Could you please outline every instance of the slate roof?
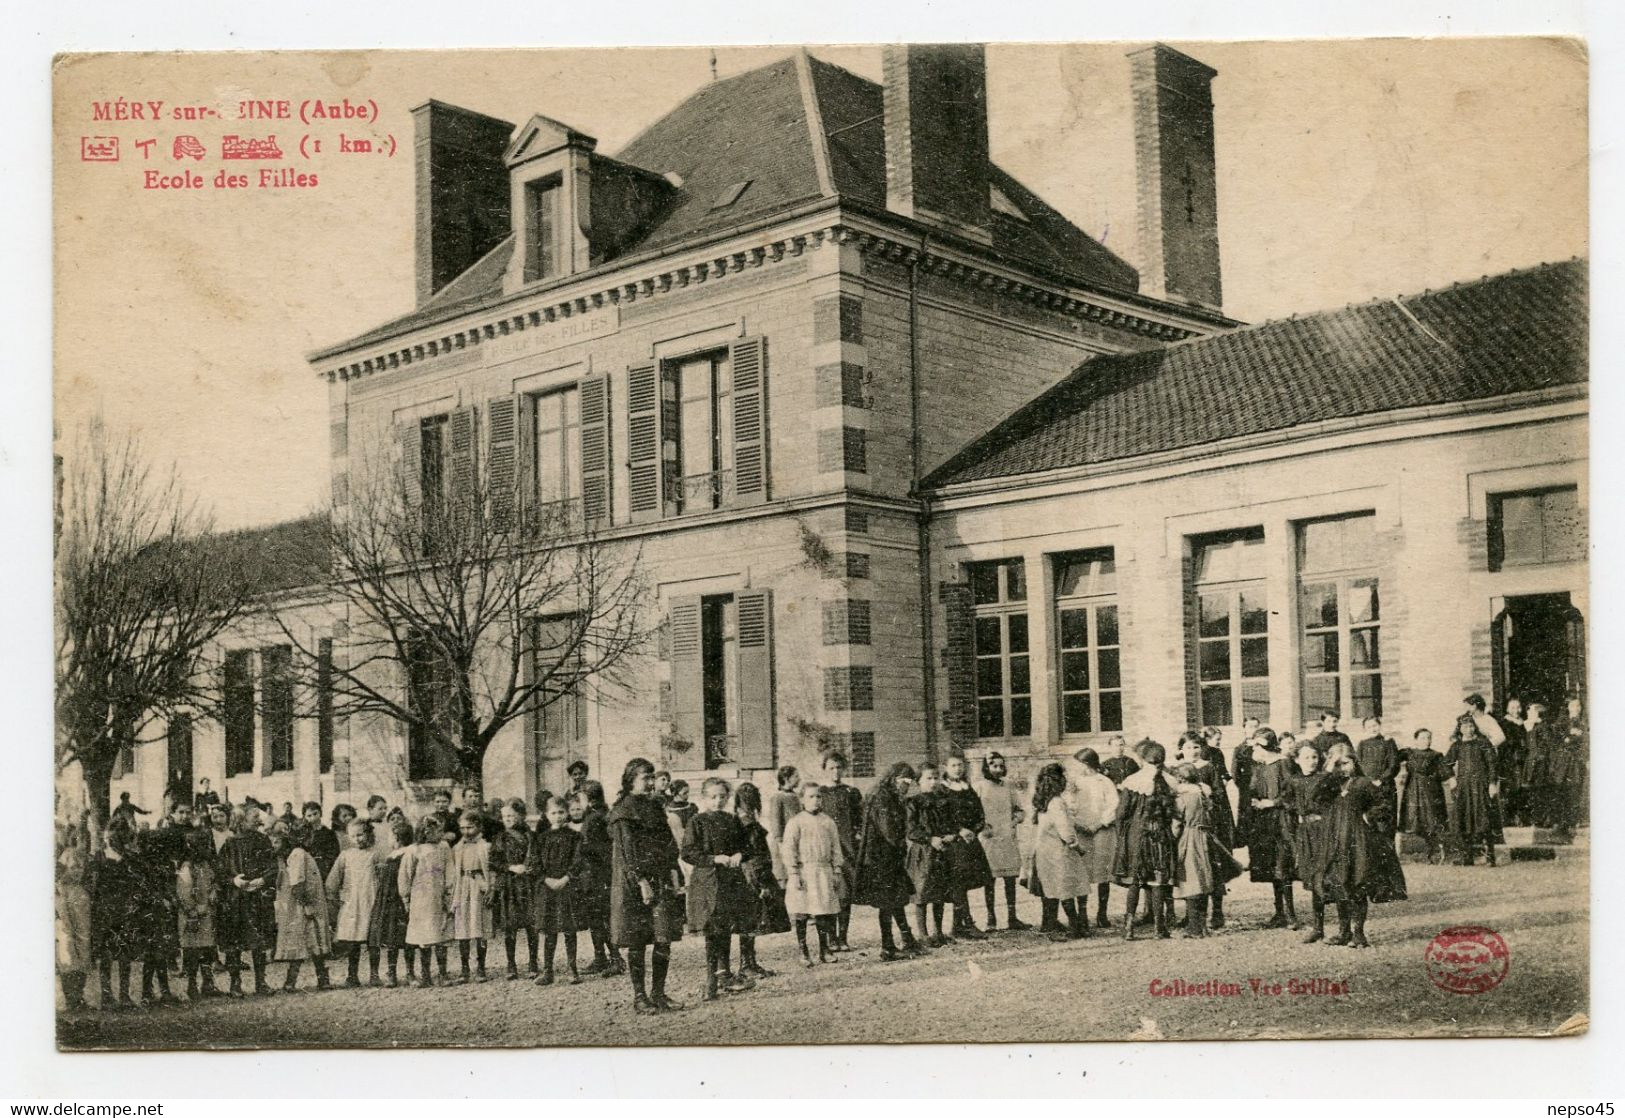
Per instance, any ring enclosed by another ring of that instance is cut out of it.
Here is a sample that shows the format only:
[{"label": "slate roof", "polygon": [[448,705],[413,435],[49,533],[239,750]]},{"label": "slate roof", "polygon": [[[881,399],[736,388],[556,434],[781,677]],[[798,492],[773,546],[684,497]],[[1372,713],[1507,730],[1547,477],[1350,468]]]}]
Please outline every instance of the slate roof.
[{"label": "slate roof", "polygon": [[199,540],[199,546],[225,553],[237,564],[240,575],[257,593],[268,594],[321,584],[329,578],[330,560],[324,515],[317,514],[294,520],[210,535]]},{"label": "slate roof", "polygon": [[1587,383],[1587,265],[1583,259],[1542,265],[1433,291],[1254,325],[1135,353],[1095,357],[951,458],[924,482],[928,488],[1104,463],[1329,420],[1375,415],[1403,408],[1484,400],[1514,393]]},{"label": "slate roof", "polygon": [[[824,135],[815,136],[799,70],[798,57],[794,56],[706,85],[634,138],[614,159],[662,176],[674,171],[682,180],[673,203],[622,256],[658,249],[705,237],[828,196],[884,209],[886,197],[882,86],[808,54],[812,99]],[[1060,215],[996,165],[989,164],[990,179],[1030,220],[995,213],[992,227],[994,252],[1039,267],[1084,285],[1125,293],[1138,291],[1137,270]],[[311,355],[317,360],[500,300],[502,277],[514,246],[510,237],[415,311]],[[826,151],[832,189],[827,194],[819,180],[815,143]],[[750,184],[731,206],[714,207],[725,190],[747,180]]]}]

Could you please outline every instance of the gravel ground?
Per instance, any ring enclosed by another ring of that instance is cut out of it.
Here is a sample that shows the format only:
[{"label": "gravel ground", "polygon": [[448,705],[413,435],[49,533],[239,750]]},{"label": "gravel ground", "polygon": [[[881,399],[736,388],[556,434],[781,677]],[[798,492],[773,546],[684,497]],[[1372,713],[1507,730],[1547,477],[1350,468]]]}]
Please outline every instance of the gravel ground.
[{"label": "gravel ground", "polygon": [[[647,1045],[790,1043],[1021,1042],[1294,1037],[1539,1035],[1554,1032],[1588,1007],[1588,861],[1583,847],[1560,851],[1557,862],[1502,864],[1500,868],[1406,865],[1411,901],[1372,907],[1368,951],[1302,944],[1302,933],[1259,928],[1269,914],[1269,890],[1241,879],[1228,899],[1229,928],[1206,939],[1124,942],[1118,933],[1057,945],[1033,932],[997,934],[984,943],[956,943],[916,961],[881,963],[872,909],[856,909],[852,952],[835,964],[803,969],[790,933],[759,940],[761,962],[780,973],[750,992],[699,1006],[702,946],[693,935],[676,947],[669,992],[689,1010],[655,1017],[634,1016],[626,978],[544,988],[502,980],[496,944],[490,983],[437,989],[368,989],[218,1001],[152,1012],[59,1014],[58,1043],[64,1049],[179,1049],[233,1047]],[[1503,935],[1512,960],[1506,981],[1482,995],[1447,994],[1428,981],[1422,953],[1433,936],[1447,926],[1484,925]],[[1151,996],[1154,981],[1221,979],[1244,987],[1240,997]],[[1347,982],[1347,994],[1253,994],[1248,979]],[[1037,903],[1024,895],[1022,918],[1037,923]],[[1120,909],[1125,894],[1114,889],[1111,902]]]}]

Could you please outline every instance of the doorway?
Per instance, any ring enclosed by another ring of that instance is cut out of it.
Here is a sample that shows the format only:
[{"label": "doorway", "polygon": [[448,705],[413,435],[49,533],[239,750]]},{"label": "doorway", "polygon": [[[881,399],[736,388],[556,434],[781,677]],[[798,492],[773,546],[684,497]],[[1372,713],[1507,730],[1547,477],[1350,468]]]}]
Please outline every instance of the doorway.
[{"label": "doorway", "polygon": [[1495,696],[1498,709],[1503,709],[1509,696],[1522,697],[1526,710],[1531,703],[1544,703],[1548,711],[1548,720],[1554,720],[1565,708],[1566,700],[1573,697],[1585,699],[1585,629],[1583,616],[1572,604],[1568,592],[1506,598],[1506,607],[1495,622]]},{"label": "doorway", "polygon": [[167,731],[167,767],[166,790],[172,803],[191,803],[193,795],[193,730],[191,716],[184,714],[177,714],[170,719]]}]

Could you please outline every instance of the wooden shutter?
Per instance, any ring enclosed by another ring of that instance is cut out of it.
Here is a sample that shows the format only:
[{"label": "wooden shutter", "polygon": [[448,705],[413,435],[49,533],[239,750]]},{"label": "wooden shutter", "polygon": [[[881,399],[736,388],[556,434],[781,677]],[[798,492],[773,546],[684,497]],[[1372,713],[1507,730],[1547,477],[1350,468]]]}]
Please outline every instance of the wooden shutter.
[{"label": "wooden shutter", "polygon": [[415,418],[396,425],[395,430],[400,462],[400,482],[405,508],[414,515],[421,506],[422,460],[422,439],[421,422]]},{"label": "wooden shutter", "polygon": [[662,515],[672,517],[677,515],[687,498],[680,493],[683,482],[679,443],[681,437],[679,368],[676,362],[663,362],[659,369],[659,386],[660,398],[659,421]]},{"label": "wooden shutter", "polygon": [[970,585],[961,583],[943,583],[939,589],[944,608],[946,637],[943,662],[946,685],[947,708],[945,722],[951,743],[962,746],[972,743],[977,735],[977,721],[974,631],[975,613]]},{"label": "wooden shutter", "polygon": [[703,670],[701,600],[697,595],[673,599],[669,616],[672,635],[671,669],[673,702],[673,734],[689,742],[691,747],[689,755],[702,765],[705,756],[703,702]]},{"label": "wooden shutter", "polygon": [[518,505],[518,396],[493,397],[488,403],[487,414],[489,508],[493,528],[503,531],[511,525]]},{"label": "wooden shutter", "polygon": [[731,348],[733,388],[734,505],[752,505],[764,502],[768,496],[765,361],[765,338],[749,337],[735,342]]},{"label": "wooden shutter", "polygon": [[745,769],[772,769],[775,761],[775,711],[774,707],[772,597],[771,590],[741,591],[736,597],[738,674],[740,697],[738,759]]},{"label": "wooden shutter", "polygon": [[608,525],[612,519],[611,497],[609,403],[609,381],[607,375],[596,375],[582,380],[579,385],[580,441],[580,464],[583,518],[586,525]]},{"label": "wooden shutter", "polygon": [[448,490],[451,507],[468,509],[479,496],[476,471],[476,453],[477,433],[475,409],[469,405],[453,409],[448,418],[450,486]]},{"label": "wooden shutter", "polygon": [[660,385],[656,366],[649,365],[630,368],[627,375],[629,498],[629,512],[634,523],[658,519],[662,511]]},{"label": "wooden shutter", "polygon": [[535,434],[536,398],[528,393],[516,396],[517,460],[515,471],[517,502],[516,511],[528,523],[534,526],[535,518],[534,504],[537,492]]}]

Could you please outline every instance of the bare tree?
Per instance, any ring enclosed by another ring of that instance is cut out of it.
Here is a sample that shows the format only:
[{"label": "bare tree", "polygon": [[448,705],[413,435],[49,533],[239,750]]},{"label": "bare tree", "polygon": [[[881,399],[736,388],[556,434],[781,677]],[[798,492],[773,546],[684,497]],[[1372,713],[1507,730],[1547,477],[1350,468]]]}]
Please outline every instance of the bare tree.
[{"label": "bare tree", "polygon": [[112,773],[121,753],[135,748],[154,724],[180,712],[212,716],[218,691],[208,657],[217,638],[251,607],[253,589],[242,573],[241,555],[208,537],[211,521],[183,490],[173,469],[154,472],[133,436],[112,436],[98,419],[85,425],[64,462],[56,563],[57,644],[56,695],[58,768],[77,762],[81,767],[96,821],[107,819]]},{"label": "bare tree", "polygon": [[295,610],[278,619],[307,676],[323,668],[336,714],[380,714],[396,720],[440,757],[453,761],[456,777],[479,775],[486,752],[502,729],[569,696],[625,690],[627,663],[653,636],[640,620],[645,592],[638,551],[616,552],[583,516],[580,501],[543,505],[521,499],[516,486],[492,484],[484,471],[465,469],[445,492],[415,463],[373,472],[371,482],[353,487],[347,507],[328,516],[327,529],[332,575],[330,606],[347,616],[347,636],[324,666],[317,636]]}]

